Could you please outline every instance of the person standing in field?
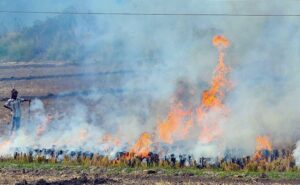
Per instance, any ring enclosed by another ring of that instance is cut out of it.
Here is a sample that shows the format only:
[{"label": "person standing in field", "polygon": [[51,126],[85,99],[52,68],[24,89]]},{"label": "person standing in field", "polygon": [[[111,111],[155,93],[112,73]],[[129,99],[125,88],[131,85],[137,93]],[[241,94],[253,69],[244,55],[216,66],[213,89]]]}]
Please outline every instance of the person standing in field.
[{"label": "person standing in field", "polygon": [[11,111],[11,122],[12,124],[11,133],[18,131],[20,127],[21,121],[21,103],[27,101],[31,102],[30,101],[32,100],[28,99],[18,98],[18,91],[15,89],[14,88],[11,92],[11,97],[3,106]]}]

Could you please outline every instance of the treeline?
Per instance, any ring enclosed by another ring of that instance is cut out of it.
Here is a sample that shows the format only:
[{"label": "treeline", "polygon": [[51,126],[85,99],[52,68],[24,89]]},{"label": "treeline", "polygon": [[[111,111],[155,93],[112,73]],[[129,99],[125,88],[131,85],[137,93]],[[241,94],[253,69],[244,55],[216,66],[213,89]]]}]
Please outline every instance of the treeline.
[{"label": "treeline", "polygon": [[86,38],[90,31],[95,32],[97,28],[93,22],[94,20],[92,16],[86,17],[67,15],[59,15],[43,21],[36,21],[31,27],[23,28],[17,32],[11,32],[5,33],[0,36],[0,61],[23,61],[46,60],[60,60],[77,61],[81,60],[85,57],[83,52],[85,36]]}]

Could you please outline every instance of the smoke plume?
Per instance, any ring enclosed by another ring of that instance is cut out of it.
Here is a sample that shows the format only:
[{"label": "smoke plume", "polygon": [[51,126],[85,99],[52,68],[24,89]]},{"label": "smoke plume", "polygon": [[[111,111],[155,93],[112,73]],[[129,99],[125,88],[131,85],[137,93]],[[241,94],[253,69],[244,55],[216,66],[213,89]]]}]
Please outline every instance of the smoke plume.
[{"label": "smoke plume", "polygon": [[[154,144],[166,145],[168,149],[162,152],[189,153],[197,156],[221,156],[229,149],[238,149],[240,155],[251,155],[255,151],[256,137],[267,136],[275,147],[283,147],[294,144],[299,138],[299,125],[300,115],[298,110],[300,89],[297,84],[300,79],[298,70],[300,66],[299,59],[300,48],[298,43],[300,25],[298,17],[246,16],[239,17],[205,16],[125,16],[103,15],[99,16],[83,15],[63,15],[69,17],[64,23],[71,23],[64,34],[60,34],[64,28],[54,24],[50,27],[58,31],[50,38],[50,44],[40,42],[37,48],[45,47],[38,55],[28,56],[19,60],[70,59],[82,66],[82,70],[91,64],[108,71],[117,70],[133,71],[133,75],[125,73],[117,77],[111,76],[101,79],[85,79],[93,87],[100,83],[116,86],[124,91],[116,94],[96,92],[72,100],[66,104],[64,112],[49,114],[40,100],[35,100],[32,106],[32,118],[29,125],[24,119],[22,129],[19,134],[11,138],[1,137],[1,154],[8,154],[12,149],[19,148],[24,150],[28,147],[54,147],[78,150],[90,150],[112,156],[116,152],[122,150],[131,150],[143,133]],[[193,0],[188,2],[176,1],[156,1],[141,2],[133,0],[99,1],[89,1],[83,8],[78,1],[59,1],[51,4],[47,1],[42,4],[29,0],[20,2],[4,1],[0,4],[2,8],[48,11],[133,12],[141,13],[226,13],[261,14],[291,14],[299,12],[299,3],[295,1],[286,2],[276,1],[270,3],[266,1],[257,1],[255,8],[248,2],[227,2],[199,1]],[[231,89],[223,93],[222,104],[227,109],[212,109],[205,117],[207,123],[212,124],[212,120],[218,120],[218,127],[208,129],[206,133],[218,132],[212,141],[204,142],[199,138],[199,134],[204,131],[204,127],[198,126],[194,113],[201,104],[203,92],[211,87],[215,68],[218,64],[219,50],[211,43],[215,35],[225,36],[231,44],[224,50],[224,62],[230,70],[225,76],[231,83]],[[42,27],[48,23],[55,23],[56,18],[62,15],[29,16],[14,15],[16,20],[20,19],[23,24],[21,29],[7,22],[7,28],[1,31],[0,45],[8,32],[19,32],[26,46],[26,29]],[[171,136],[159,137],[159,124],[169,120],[172,110],[177,116],[182,114],[180,123],[188,124],[190,120],[193,124],[185,137],[181,127],[172,130]],[[71,55],[57,55],[52,48],[61,47],[55,42],[55,38],[60,43],[69,43],[66,52]],[[298,144],[294,154],[297,160],[299,159]],[[62,106],[58,98],[54,106]],[[9,19],[7,15],[0,19],[5,22]],[[40,37],[48,37],[40,32]],[[154,152],[161,152],[161,148]]]}]

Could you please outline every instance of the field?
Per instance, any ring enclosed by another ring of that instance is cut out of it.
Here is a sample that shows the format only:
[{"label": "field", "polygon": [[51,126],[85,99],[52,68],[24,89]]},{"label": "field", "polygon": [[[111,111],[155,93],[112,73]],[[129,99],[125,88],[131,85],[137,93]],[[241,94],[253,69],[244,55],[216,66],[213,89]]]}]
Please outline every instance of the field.
[{"label": "field", "polygon": [[[68,162],[59,162],[31,161],[31,162],[15,159],[6,159],[2,158],[0,164],[0,184],[88,184],[159,184],[163,185],[168,184],[300,184],[300,174],[297,169],[284,170],[281,172],[277,171],[259,170],[229,170],[210,168],[201,169],[194,167],[173,167],[169,166],[149,167],[141,165],[131,167],[127,165],[92,165],[84,163]],[[122,81],[122,73],[134,74],[133,71],[118,70],[117,68],[100,68],[93,65],[85,66],[85,71],[82,72],[81,66],[70,64],[49,63],[45,64],[28,63],[20,64],[8,63],[0,66],[0,80],[1,86],[0,93],[3,103],[9,95],[12,85],[19,90],[21,96],[34,98],[35,97],[42,99],[48,112],[59,112],[66,108],[65,105],[72,106],[72,101],[79,95],[84,94],[88,94],[87,89],[93,88],[111,93],[115,93]],[[7,135],[10,128],[9,121],[9,112],[1,106],[0,111],[1,123],[0,132]],[[23,104],[23,117],[27,119],[27,105]],[[59,106],[55,106],[59,98]]]},{"label": "field", "polygon": [[[72,102],[80,95],[90,93],[87,90],[92,88],[105,93],[113,93],[118,90],[121,81],[120,79],[124,73],[131,73],[127,71],[118,70],[118,68],[105,68],[94,65],[86,65],[83,70],[82,66],[72,64],[58,63],[60,62],[52,63],[21,63],[5,63],[0,66],[0,82],[1,86],[0,93],[0,99],[2,99],[2,105],[10,96],[10,92],[13,86],[19,91],[19,96],[24,97],[30,97],[31,99],[38,98],[42,100],[48,113],[62,112],[72,106]],[[10,116],[9,112],[0,105],[0,118],[1,132],[5,132],[10,126],[7,126],[10,120]],[[28,119],[28,104],[23,104],[23,118]],[[60,106],[55,106],[56,100],[58,96]],[[66,93],[63,95],[59,95],[62,93]],[[67,102],[68,107],[65,106]]]},{"label": "field", "polygon": [[105,168],[71,164],[56,164],[34,163],[27,163],[15,161],[7,161],[0,164],[1,171],[0,184],[12,184],[16,183],[23,184],[91,184],[155,184],[159,185],[172,184],[244,184],[300,184],[300,176],[299,172],[268,172],[264,173],[260,172],[234,171],[229,172],[215,169],[180,168],[149,168],[141,167],[137,168],[121,167],[109,167]]}]

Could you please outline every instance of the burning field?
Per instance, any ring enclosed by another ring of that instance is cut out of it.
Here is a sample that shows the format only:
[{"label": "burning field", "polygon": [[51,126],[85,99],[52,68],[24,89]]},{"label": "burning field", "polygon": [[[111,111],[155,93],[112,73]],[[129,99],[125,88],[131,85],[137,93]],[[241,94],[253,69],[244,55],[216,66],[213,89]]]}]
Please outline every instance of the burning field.
[{"label": "burning field", "polygon": [[[85,7],[76,1],[45,0],[43,5],[31,0],[24,1],[21,5],[7,0],[0,3],[0,9],[27,9],[19,11],[0,11],[0,20],[5,26],[0,28],[0,101],[4,107],[0,105],[0,184],[300,184],[300,156],[299,71],[299,7],[299,2],[273,3],[262,1],[257,3],[258,10],[250,8],[254,6],[248,1],[219,2],[207,1],[191,1],[184,3],[177,1],[137,1],[133,0],[99,1],[90,0]],[[20,99],[16,99],[12,89],[17,89]]]},{"label": "burning field", "polygon": [[[256,146],[231,147],[225,142],[226,136],[226,129],[229,120],[233,113],[225,100],[237,84],[230,79],[230,74],[233,69],[226,63],[226,50],[231,44],[229,40],[221,34],[213,37],[212,44],[216,49],[216,54],[218,58],[216,66],[212,73],[211,81],[207,84],[207,88],[199,94],[194,92],[192,87],[180,81],[171,100],[165,117],[157,119],[138,133],[126,122],[113,129],[101,128],[91,123],[94,121],[86,121],[94,118],[79,117],[75,114],[89,116],[88,111],[82,114],[82,107],[75,108],[75,112],[68,112],[75,117],[55,113],[48,114],[44,105],[45,100],[35,99],[30,108],[30,114],[25,125],[20,131],[2,136],[0,146],[2,169],[1,173],[6,175],[0,180],[4,183],[15,183],[24,184],[28,183],[45,184],[80,184],[84,183],[91,184],[113,184],[117,183],[126,184],[142,183],[151,184],[179,183],[186,182],[190,184],[199,182],[208,183],[217,183],[224,182],[229,184],[276,183],[285,182],[276,180],[277,176],[283,176],[287,183],[297,184],[298,180],[291,180],[289,176],[297,179],[297,150],[293,152],[295,146],[272,146],[272,135],[268,132],[250,138]],[[83,100],[92,101],[97,90],[85,93],[86,97],[80,95]],[[54,102],[61,102],[64,95],[59,94],[54,97]],[[20,167],[23,171],[15,170],[11,171],[11,163]],[[133,182],[130,178],[141,175],[138,181]],[[63,178],[55,178],[57,173],[64,174]],[[16,174],[20,174],[17,179],[11,180]],[[200,97],[198,102],[194,102],[195,97]],[[36,174],[44,178],[33,178]],[[65,101],[72,101],[72,95]],[[224,172],[230,175],[224,179]],[[35,172],[33,166],[39,166]],[[62,170],[56,173],[54,169]],[[67,171],[72,168],[77,170]],[[89,106],[94,107],[89,102]],[[43,165],[47,166],[44,170]],[[177,178],[178,175],[183,177]]]},{"label": "burning field", "polygon": [[[166,117],[153,123],[152,128],[143,131],[137,135],[137,139],[134,142],[129,136],[131,131],[129,127],[121,125],[116,132],[111,132],[104,130],[100,130],[87,122],[82,118],[80,129],[69,128],[69,130],[65,130],[68,125],[57,125],[66,122],[64,115],[59,118],[49,114],[45,116],[45,110],[43,110],[43,101],[35,100],[30,108],[32,112],[32,116],[29,121],[38,124],[32,129],[36,132],[27,133],[25,129],[3,140],[1,146],[1,152],[3,155],[15,152],[31,152],[27,149],[44,148],[55,150],[74,150],[95,152],[113,159],[118,152],[124,152],[125,158],[129,159],[133,157],[144,158],[149,158],[149,153],[154,153],[159,158],[169,155],[189,154],[196,158],[203,157],[222,157],[229,150],[230,155],[238,158],[242,151],[233,152],[222,143],[224,129],[227,119],[231,113],[230,108],[223,103],[226,96],[234,86],[229,78],[230,68],[225,62],[225,50],[230,44],[229,40],[223,36],[217,35],[212,40],[212,44],[216,47],[218,56],[217,64],[213,72],[212,79],[207,88],[201,94],[187,93],[184,84],[180,84],[176,92],[171,101]],[[256,139],[257,145],[254,157],[256,160],[262,158],[261,151],[265,150],[271,152],[272,148],[270,141],[267,136],[258,136],[252,140]],[[199,96],[201,101],[197,103],[187,101],[192,98],[188,96]],[[59,133],[69,131],[61,137],[52,137],[53,132]],[[199,147],[194,146],[200,146],[200,151],[196,151]],[[28,126],[32,127],[33,123]],[[81,122],[77,119],[76,122]]]},{"label": "burning field", "polygon": [[[38,123],[33,130],[37,130],[33,133],[26,133],[25,129],[16,134],[16,133],[3,141],[1,145],[1,154],[8,154],[14,151],[26,152],[26,148],[45,147],[49,149],[62,150],[78,149],[85,150],[92,152],[97,152],[102,155],[110,157],[113,159],[117,152],[123,151],[127,153],[126,155],[133,157],[146,158],[151,151],[160,157],[170,154],[170,151],[178,154],[182,153],[186,143],[192,143],[197,142],[205,147],[211,147],[222,149],[222,127],[230,113],[230,109],[224,104],[224,99],[229,91],[233,88],[233,84],[228,78],[231,69],[225,64],[225,50],[229,45],[229,40],[223,36],[219,35],[213,38],[212,43],[216,47],[218,54],[218,60],[217,65],[213,72],[213,76],[208,88],[200,94],[190,94],[190,96],[200,96],[200,102],[194,103],[186,101],[191,98],[183,96],[187,96],[183,85],[179,86],[177,91],[172,99],[169,110],[165,118],[153,124],[152,130],[148,131],[146,130],[139,134],[135,142],[127,138],[130,131],[120,127],[115,133],[111,133],[104,130],[98,130],[88,123],[83,120],[81,124],[87,124],[79,129],[70,128],[68,136],[63,136],[67,138],[48,138],[54,133],[51,133],[51,128],[56,126],[55,133],[66,128],[57,128],[59,122],[65,122],[65,117],[58,118],[50,114],[46,115],[43,109],[43,102],[37,99],[30,108],[32,115],[28,121],[34,123]],[[271,145],[266,138],[258,136],[260,150],[264,149],[271,150]],[[20,139],[26,138],[26,143],[20,145]],[[193,146],[186,149],[192,153]],[[203,154],[203,156],[207,156],[211,154]],[[48,140],[45,143],[44,139]],[[77,136],[77,138],[72,137]]]}]

